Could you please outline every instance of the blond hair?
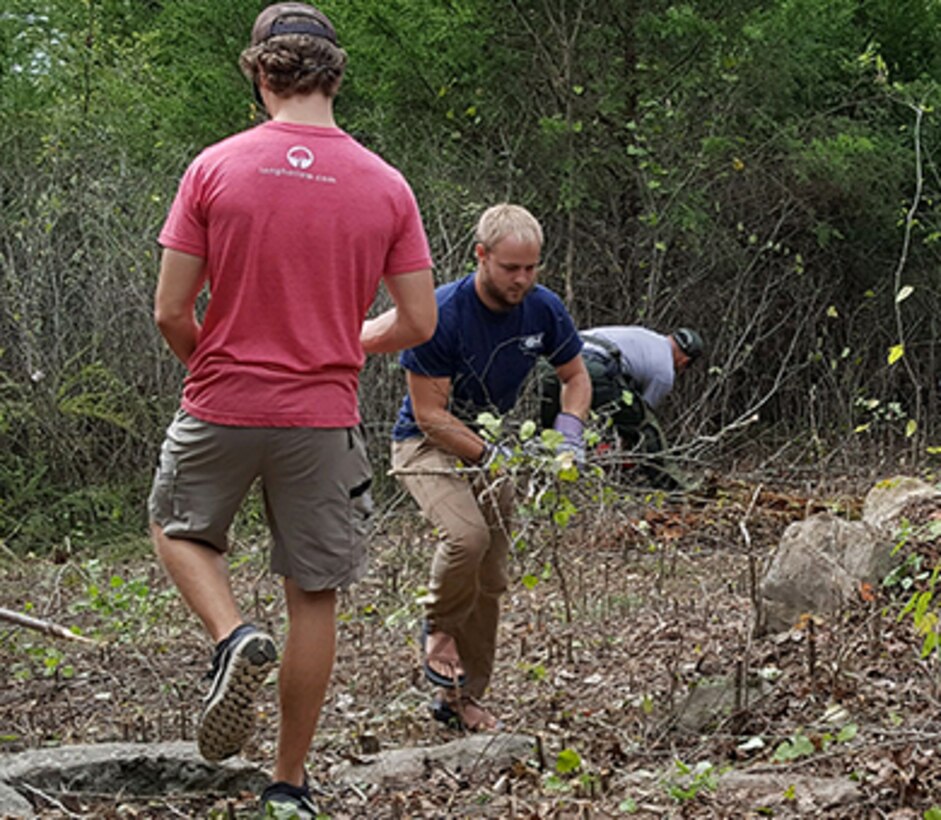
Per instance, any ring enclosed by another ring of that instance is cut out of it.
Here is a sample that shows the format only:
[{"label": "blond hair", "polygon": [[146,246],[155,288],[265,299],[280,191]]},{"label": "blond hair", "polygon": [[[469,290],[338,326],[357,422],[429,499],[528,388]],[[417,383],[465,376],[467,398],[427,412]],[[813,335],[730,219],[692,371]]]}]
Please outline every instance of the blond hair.
[{"label": "blond hair", "polygon": [[543,231],[537,219],[524,207],[508,203],[501,203],[487,208],[479,219],[476,230],[476,241],[489,249],[505,238],[512,236],[522,241],[535,242],[541,246],[543,242]]}]

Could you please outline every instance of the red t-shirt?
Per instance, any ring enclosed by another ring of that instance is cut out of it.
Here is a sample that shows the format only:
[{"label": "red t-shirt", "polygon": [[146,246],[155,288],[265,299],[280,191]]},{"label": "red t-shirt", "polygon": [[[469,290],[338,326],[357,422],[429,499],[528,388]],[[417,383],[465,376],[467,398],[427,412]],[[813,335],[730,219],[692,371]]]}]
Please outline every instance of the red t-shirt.
[{"label": "red t-shirt", "polygon": [[292,427],[348,427],[358,424],[357,387],[364,356],[359,339],[362,324],[382,277],[428,269],[432,264],[427,240],[413,193],[401,174],[340,129],[269,122],[210,146],[187,169],[159,238],[161,245],[205,259],[211,295],[184,385],[182,407],[193,416],[214,423],[237,426]]}]

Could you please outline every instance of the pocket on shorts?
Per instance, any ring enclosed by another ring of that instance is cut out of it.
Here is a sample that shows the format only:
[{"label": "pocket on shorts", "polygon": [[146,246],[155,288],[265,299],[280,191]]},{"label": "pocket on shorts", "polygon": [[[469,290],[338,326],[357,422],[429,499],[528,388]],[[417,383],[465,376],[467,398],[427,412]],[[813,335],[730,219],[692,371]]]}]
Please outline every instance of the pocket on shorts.
[{"label": "pocket on shorts", "polygon": [[169,440],[165,440],[161,446],[150,495],[148,501],[148,510],[151,520],[163,527],[173,516],[174,494],[177,476],[177,462]]},{"label": "pocket on shorts", "polygon": [[357,546],[365,545],[365,540],[367,536],[371,517],[374,511],[374,505],[370,490],[372,482],[372,470],[366,449],[365,435],[361,426],[350,431],[351,446],[356,452],[358,459],[354,480],[349,491],[353,543]]},{"label": "pocket on shorts", "polygon": [[373,479],[370,477],[363,482],[350,490],[351,516],[354,543],[364,543],[368,534],[369,524],[374,511],[374,503],[369,490]]}]

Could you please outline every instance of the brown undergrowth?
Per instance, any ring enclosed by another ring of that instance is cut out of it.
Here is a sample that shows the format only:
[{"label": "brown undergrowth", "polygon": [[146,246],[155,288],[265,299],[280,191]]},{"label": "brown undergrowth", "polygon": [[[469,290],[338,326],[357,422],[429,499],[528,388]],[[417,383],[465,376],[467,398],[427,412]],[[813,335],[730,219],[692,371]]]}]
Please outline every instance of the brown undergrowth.
[{"label": "brown undergrowth", "polygon": [[[791,773],[854,780],[864,800],[841,817],[918,817],[941,798],[937,661],[919,659],[920,640],[907,620],[897,618],[905,599],[883,588],[868,589],[842,617],[806,622],[785,635],[753,638],[755,574],[788,523],[824,509],[857,517],[859,494],[817,496],[742,482],[720,482],[683,501],[627,492],[559,527],[535,525],[511,560],[512,579],[502,620],[497,668],[488,704],[504,719],[507,730],[538,737],[537,752],[508,771],[429,769],[422,778],[375,787],[343,787],[330,780],[333,765],[379,750],[443,743],[456,735],[429,720],[430,691],[419,673],[418,628],[421,598],[435,537],[402,497],[385,504],[374,531],[372,569],[366,580],[341,596],[337,666],[310,761],[310,772],[323,813],[330,818],[428,818],[470,816],[535,818],[644,816],[701,817],[763,816],[761,804],[740,804],[734,793],[711,788],[720,771]],[[54,744],[192,739],[210,648],[142,544],[129,555],[58,555],[55,560],[3,558],[3,605],[75,627],[100,639],[97,648],[77,645],[0,624],[0,747],[5,753]],[[33,796],[41,816],[253,816],[255,796],[144,800],[55,794],[56,805]],[[245,532],[233,553],[233,577],[247,616],[283,638],[283,605],[279,587],[266,571],[264,542]],[[259,728],[245,756],[269,767],[276,733],[276,696],[274,680],[262,692]],[[690,691],[720,681],[732,692],[731,705],[710,716],[690,715]],[[910,539],[905,550],[922,552],[925,566],[938,558],[936,541]]]}]

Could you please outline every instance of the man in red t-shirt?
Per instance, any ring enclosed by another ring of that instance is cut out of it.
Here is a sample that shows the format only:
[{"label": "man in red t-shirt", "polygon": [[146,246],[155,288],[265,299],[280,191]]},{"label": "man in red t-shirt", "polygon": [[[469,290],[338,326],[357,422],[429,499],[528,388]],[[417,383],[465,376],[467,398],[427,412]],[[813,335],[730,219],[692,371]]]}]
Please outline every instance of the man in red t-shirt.
[{"label": "man in red t-shirt", "polygon": [[[336,591],[365,573],[364,521],[370,510],[370,478],[357,403],[358,378],[365,354],[396,351],[425,341],[435,329],[436,310],[429,249],[413,193],[400,173],[335,126],[332,105],[347,60],[328,18],[307,3],[278,3],[260,13],[240,62],[272,119],[207,148],[188,167],[159,238],[163,249],[154,318],[169,346],[187,368],[180,410],[168,429],[149,502],[153,539],[162,564],[214,641],[213,679],[200,721],[197,741],[204,758],[217,761],[238,753],[252,732],[255,693],[277,661],[273,638],[243,620],[227,577],[227,528],[255,478],[261,479],[273,542],[271,568],[283,577],[289,624],[279,676],[280,722],[273,781],[261,798],[266,806],[312,812],[304,767],[334,661]],[[396,307],[375,320],[364,319],[382,280]],[[206,284],[211,294],[201,322],[195,310],[196,298]]]}]

